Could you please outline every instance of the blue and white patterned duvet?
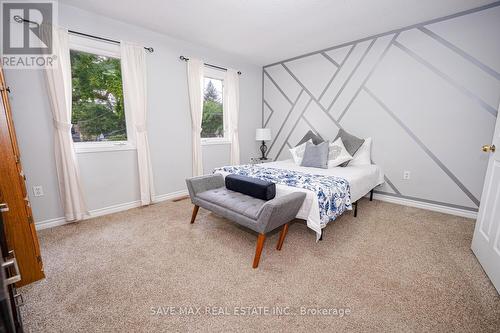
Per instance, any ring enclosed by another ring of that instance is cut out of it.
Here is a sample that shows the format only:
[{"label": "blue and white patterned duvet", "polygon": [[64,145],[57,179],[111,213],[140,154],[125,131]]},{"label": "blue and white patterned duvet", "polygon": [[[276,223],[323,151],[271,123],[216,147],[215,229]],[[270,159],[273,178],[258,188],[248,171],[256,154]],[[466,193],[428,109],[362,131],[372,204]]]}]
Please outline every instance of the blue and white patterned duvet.
[{"label": "blue and white patterned duvet", "polygon": [[334,220],[343,213],[346,209],[351,210],[352,208],[349,182],[343,178],[332,176],[317,175],[289,170],[251,165],[241,165],[237,166],[228,166],[215,169],[214,172],[224,172],[256,178],[278,184],[310,190],[316,193],[318,199],[321,227],[323,227],[329,222]]}]

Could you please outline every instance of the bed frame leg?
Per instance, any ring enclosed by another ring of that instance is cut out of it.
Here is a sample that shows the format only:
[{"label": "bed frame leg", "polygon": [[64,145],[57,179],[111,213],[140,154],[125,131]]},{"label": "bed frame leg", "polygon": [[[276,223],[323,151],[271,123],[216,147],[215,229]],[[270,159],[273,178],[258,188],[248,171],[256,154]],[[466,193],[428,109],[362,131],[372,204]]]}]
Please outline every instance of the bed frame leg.
[{"label": "bed frame leg", "polygon": [[324,240],[323,239],[324,231],[324,229],[321,229],[321,234],[319,240],[320,241]]},{"label": "bed frame leg", "polygon": [[368,200],[373,201],[373,192],[374,194],[373,188],[370,192],[370,199]]},{"label": "bed frame leg", "polygon": [[357,201],[352,205],[356,206],[354,208],[354,217],[357,217],[358,203],[358,201]]}]

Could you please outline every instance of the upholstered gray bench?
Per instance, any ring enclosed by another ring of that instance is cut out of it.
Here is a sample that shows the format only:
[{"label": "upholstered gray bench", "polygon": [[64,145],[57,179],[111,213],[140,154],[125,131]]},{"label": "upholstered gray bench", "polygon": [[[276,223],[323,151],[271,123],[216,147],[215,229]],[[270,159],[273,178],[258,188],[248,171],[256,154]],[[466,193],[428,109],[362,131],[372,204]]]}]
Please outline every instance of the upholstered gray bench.
[{"label": "upholstered gray bench", "polygon": [[305,193],[293,193],[267,201],[255,198],[244,194],[229,190],[225,186],[223,175],[217,174],[186,179],[187,186],[191,200],[194,205],[191,221],[193,224],[200,206],[250,229],[258,233],[257,245],[253,264],[253,268],[257,268],[259,263],[261,254],[266,236],[265,234],[279,227],[283,227],[281,231],[277,246],[277,250],[281,250],[288,228],[288,223],[294,219],[300,208],[305,198]]}]

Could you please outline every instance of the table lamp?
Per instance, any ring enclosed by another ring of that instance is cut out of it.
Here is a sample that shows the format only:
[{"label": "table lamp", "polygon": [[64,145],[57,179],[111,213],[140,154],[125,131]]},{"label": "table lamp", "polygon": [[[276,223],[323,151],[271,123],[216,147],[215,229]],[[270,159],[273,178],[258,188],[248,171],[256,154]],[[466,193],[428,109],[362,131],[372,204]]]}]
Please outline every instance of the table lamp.
[{"label": "table lamp", "polygon": [[256,141],[262,141],[262,146],[261,144],[260,148],[262,155],[261,160],[267,160],[266,156],[265,155],[267,151],[267,147],[265,143],[265,141],[270,141],[271,139],[271,129],[267,128],[258,128],[260,129],[256,129]]}]

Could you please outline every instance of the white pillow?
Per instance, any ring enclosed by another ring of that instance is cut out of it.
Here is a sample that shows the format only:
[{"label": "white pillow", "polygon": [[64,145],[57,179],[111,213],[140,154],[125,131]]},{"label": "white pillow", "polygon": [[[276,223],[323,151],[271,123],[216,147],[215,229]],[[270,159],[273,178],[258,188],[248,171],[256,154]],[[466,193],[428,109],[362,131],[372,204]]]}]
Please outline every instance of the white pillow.
[{"label": "white pillow", "polygon": [[348,166],[350,166],[371,165],[371,156],[372,138],[371,137],[367,138],[366,138],[364,142],[358,150],[354,155],[352,160],[349,162]]},{"label": "white pillow", "polygon": [[341,138],[339,136],[339,138],[329,145],[328,168],[332,168],[337,166],[347,161],[349,161],[353,158],[346,149]]},{"label": "white pillow", "polygon": [[307,142],[308,142],[312,143],[312,139],[309,139],[309,140],[300,145],[290,149],[289,150],[296,165],[301,165],[305,150]]}]

